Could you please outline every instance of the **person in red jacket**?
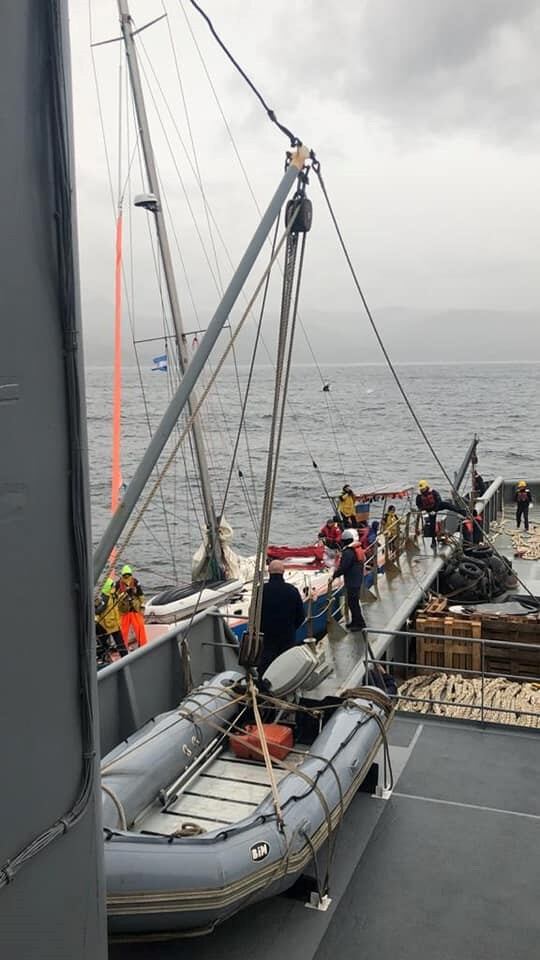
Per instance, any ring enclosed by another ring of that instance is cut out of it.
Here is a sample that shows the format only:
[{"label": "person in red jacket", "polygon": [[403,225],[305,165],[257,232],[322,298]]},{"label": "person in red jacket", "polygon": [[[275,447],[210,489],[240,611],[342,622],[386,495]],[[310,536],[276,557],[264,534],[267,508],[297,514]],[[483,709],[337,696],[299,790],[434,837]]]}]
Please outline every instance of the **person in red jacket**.
[{"label": "person in red jacket", "polygon": [[326,523],[320,530],[318,536],[328,548],[336,548],[338,545],[341,538],[341,528],[336,517],[328,519]]}]

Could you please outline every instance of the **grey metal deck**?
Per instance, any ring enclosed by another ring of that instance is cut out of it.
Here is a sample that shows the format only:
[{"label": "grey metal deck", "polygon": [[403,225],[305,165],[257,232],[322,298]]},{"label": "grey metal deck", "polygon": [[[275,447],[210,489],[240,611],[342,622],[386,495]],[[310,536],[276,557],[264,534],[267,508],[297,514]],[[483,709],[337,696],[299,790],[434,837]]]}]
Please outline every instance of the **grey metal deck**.
[{"label": "grey metal deck", "polygon": [[[525,560],[514,556],[514,550],[511,533],[515,533],[516,529],[514,520],[515,510],[512,504],[505,504],[503,513],[499,518],[502,523],[502,531],[494,535],[493,539],[495,547],[502,553],[512,559],[513,567],[521,583],[526,585],[533,594],[540,595],[540,560]],[[540,507],[534,503],[529,515],[530,530],[535,526],[540,532]],[[530,540],[521,527],[521,541],[525,547]],[[525,593],[526,591],[523,586],[519,586],[512,592],[519,593]]]},{"label": "grey metal deck", "polygon": [[[403,552],[392,576],[384,575],[378,577],[378,597],[371,591],[372,602],[362,601],[363,611],[368,627],[375,630],[399,630],[421,600],[424,592],[433,583],[453,548],[449,546],[439,546],[436,551],[428,546],[430,541],[419,538],[414,548]],[[362,682],[365,650],[363,635],[359,633],[350,633],[335,641],[325,640],[334,669],[332,674],[310,693],[310,697],[320,699]],[[370,633],[370,645],[375,657],[381,657],[391,638],[386,634]]]},{"label": "grey metal deck", "polygon": [[392,757],[398,780],[392,797],[385,801],[360,793],[353,802],[339,836],[339,846],[331,876],[332,905],[326,914],[310,911],[299,901],[285,897],[256,905],[233,918],[207,938],[156,943],[111,944],[110,960],[213,960],[217,957],[239,960],[251,955],[263,960],[287,956],[300,960],[332,960],[398,958],[406,960],[529,960],[536,953],[540,935],[540,915],[537,908],[538,860],[540,849],[540,740],[537,735],[503,728],[487,728],[448,721],[399,717],[391,730]]}]

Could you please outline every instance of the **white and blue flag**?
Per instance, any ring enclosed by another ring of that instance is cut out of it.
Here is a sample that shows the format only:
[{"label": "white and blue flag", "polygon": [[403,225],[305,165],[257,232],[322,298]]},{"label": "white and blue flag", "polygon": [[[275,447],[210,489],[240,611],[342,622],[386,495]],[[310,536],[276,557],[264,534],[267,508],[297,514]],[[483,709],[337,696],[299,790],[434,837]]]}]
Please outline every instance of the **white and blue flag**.
[{"label": "white and blue flag", "polygon": [[153,359],[154,366],[152,367],[152,371],[167,372],[168,368],[167,358],[167,354],[165,354],[154,358]]}]

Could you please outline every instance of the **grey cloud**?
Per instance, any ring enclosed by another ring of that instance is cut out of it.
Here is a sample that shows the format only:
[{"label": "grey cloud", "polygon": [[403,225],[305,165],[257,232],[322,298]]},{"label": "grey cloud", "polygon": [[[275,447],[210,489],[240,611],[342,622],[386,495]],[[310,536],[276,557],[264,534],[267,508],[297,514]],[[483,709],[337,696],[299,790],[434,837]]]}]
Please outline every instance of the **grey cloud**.
[{"label": "grey cloud", "polygon": [[503,0],[366,0],[356,5],[349,3],[322,4],[314,0],[297,4],[293,31],[290,15],[279,32],[281,52],[285,37],[290,61],[311,86],[328,99],[344,98],[349,105],[397,128],[401,137],[408,127],[437,134],[451,130],[477,130],[498,139],[512,135],[528,139],[540,131],[540,105],[538,95],[540,83],[540,5],[539,0],[520,0],[516,4]]}]

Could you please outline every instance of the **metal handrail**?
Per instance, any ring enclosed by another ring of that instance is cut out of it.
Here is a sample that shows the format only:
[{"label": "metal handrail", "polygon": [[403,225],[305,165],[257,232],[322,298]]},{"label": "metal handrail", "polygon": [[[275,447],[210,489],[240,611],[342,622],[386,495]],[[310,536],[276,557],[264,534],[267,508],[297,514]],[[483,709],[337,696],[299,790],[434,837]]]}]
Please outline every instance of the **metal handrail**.
[{"label": "metal handrail", "polygon": [[448,640],[456,640],[487,645],[498,645],[506,647],[512,647],[531,650],[540,650],[540,644],[526,643],[522,643],[515,641],[502,641],[483,638],[477,638],[462,636],[454,636],[447,634],[430,634],[412,630],[385,630],[374,627],[366,627],[365,632],[379,635],[404,636],[408,638],[419,637],[423,639]]},{"label": "metal handrail", "polygon": [[[436,700],[432,698],[418,697],[401,694],[392,695],[392,699],[420,703],[425,703],[464,708],[480,712],[480,722],[484,721],[485,712],[496,713],[513,713],[525,716],[539,718],[540,711],[533,712],[505,707],[490,707],[485,704],[485,682],[496,677],[519,682],[540,682],[540,678],[527,675],[501,674],[485,669],[485,646],[492,646],[533,651],[540,651],[540,644],[506,640],[495,640],[480,637],[454,636],[446,634],[429,634],[414,630],[383,630],[365,627],[366,639],[364,661],[365,678],[369,676],[369,665],[377,665],[386,668],[391,665],[408,669],[420,670],[435,674],[446,673],[481,677],[481,702],[477,705],[465,701]],[[377,635],[404,636],[407,640],[419,638],[429,640],[455,641],[481,645],[481,669],[477,670],[414,662],[388,661],[373,657],[370,652],[367,636],[372,633]]]},{"label": "metal handrail", "polygon": [[[403,662],[392,660],[391,667],[400,667],[424,670],[439,673],[454,673],[462,675],[466,675],[479,676],[482,671],[465,668],[441,666],[430,664],[422,664],[415,662]],[[517,675],[505,673],[503,679],[540,683],[540,679],[538,676],[522,675]],[[379,658],[374,658],[368,655],[368,663],[375,664],[385,667],[389,666],[389,662]],[[493,671],[485,671],[485,676],[492,678],[501,677],[501,674]]]}]

